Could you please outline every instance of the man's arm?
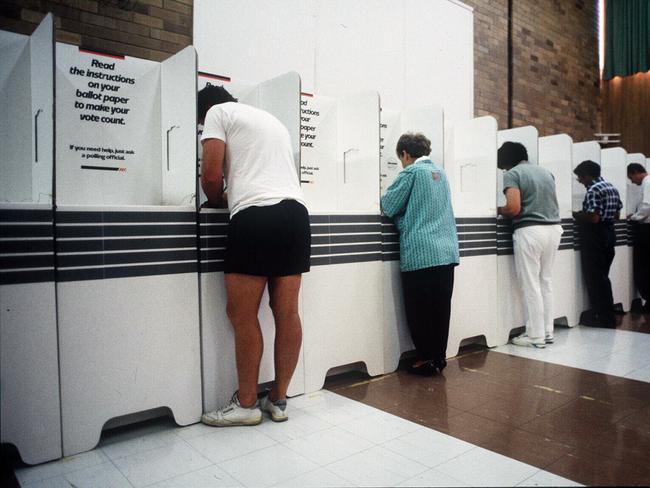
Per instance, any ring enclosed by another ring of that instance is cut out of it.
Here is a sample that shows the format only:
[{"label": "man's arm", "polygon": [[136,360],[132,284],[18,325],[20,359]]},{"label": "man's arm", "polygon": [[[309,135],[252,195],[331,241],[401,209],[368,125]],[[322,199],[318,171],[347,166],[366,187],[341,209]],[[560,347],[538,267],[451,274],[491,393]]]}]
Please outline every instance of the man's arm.
[{"label": "man's arm", "polygon": [[219,139],[211,138],[202,141],[203,153],[201,168],[201,186],[208,199],[208,206],[216,207],[220,207],[224,206],[223,193],[223,167],[225,155],[225,142]]},{"label": "man's arm", "polygon": [[521,193],[519,189],[513,187],[509,187],[505,189],[506,205],[501,207],[497,207],[497,214],[506,217],[510,218],[515,217],[521,213]]}]

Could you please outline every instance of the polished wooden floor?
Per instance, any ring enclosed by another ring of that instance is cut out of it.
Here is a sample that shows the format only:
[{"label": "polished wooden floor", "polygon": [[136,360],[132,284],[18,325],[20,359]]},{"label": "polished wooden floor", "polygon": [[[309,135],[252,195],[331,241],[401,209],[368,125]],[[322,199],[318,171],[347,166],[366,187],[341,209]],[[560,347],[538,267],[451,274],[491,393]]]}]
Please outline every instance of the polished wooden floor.
[{"label": "polished wooden floor", "polygon": [[[413,376],[400,369],[395,373],[371,379],[358,372],[329,379],[327,388],[337,393],[482,447],[586,485],[650,485],[650,383],[490,351],[483,348],[469,348],[451,360],[442,375],[429,378]],[[650,315],[627,314],[619,318],[618,329],[650,333]]]}]

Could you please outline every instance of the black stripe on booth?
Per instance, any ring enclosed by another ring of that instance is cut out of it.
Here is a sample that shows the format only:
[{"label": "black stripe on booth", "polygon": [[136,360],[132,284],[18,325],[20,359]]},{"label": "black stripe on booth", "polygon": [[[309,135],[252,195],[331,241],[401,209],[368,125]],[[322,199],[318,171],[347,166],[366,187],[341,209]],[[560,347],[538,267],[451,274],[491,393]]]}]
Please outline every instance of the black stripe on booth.
[{"label": "black stripe on booth", "polygon": [[148,236],[187,235],[196,235],[196,226],[183,224],[175,225],[117,225],[105,226],[101,225],[93,226],[56,226],[56,232],[57,238],[111,237]]},{"label": "black stripe on booth", "polygon": [[0,222],[52,222],[53,218],[53,213],[51,210],[39,209],[4,209],[0,211]]},{"label": "black stripe on booth", "polygon": [[312,266],[328,265],[357,263],[378,261],[382,261],[382,255],[379,251],[378,253],[353,255],[333,256],[326,256],[312,257],[311,262]]},{"label": "black stripe on booth", "polygon": [[138,277],[186,273],[193,273],[197,271],[198,265],[196,261],[187,263],[174,263],[131,266],[105,267],[78,269],[57,269],[57,280],[62,282],[106,279],[117,278]]},{"label": "black stripe on booth", "polygon": [[0,285],[24,284],[31,283],[50,282],[54,282],[55,273],[54,269],[50,269],[46,270],[23,270],[12,272],[0,272]]},{"label": "black stripe on booth", "polygon": [[53,233],[53,226],[50,224],[44,225],[40,224],[18,225],[12,225],[0,224],[0,238],[29,238],[48,237],[52,237]]},{"label": "black stripe on booth", "polygon": [[50,267],[54,267],[54,254],[48,254],[46,255],[37,255],[15,256],[8,256],[0,257],[0,269],[4,270],[9,269],[41,268]]},{"label": "black stripe on booth", "polygon": [[133,264],[161,262],[185,261],[197,259],[197,253],[194,248],[189,250],[166,251],[154,252],[129,252],[121,253],[91,254],[59,255],[57,260],[59,268],[63,268],[100,265]]},{"label": "black stripe on booth", "polygon": [[43,240],[27,240],[5,241],[0,241],[0,254],[21,253],[33,253],[52,252],[54,247],[54,241],[51,237]]},{"label": "black stripe on booth", "polygon": [[196,237],[180,237],[160,238],[152,237],[150,238],[114,239],[80,240],[57,240],[56,245],[58,253],[111,251],[132,250],[165,249],[184,248],[196,248]]},{"label": "black stripe on booth", "polygon": [[126,211],[59,211],[57,214],[57,223],[73,224],[96,223],[147,223],[170,222],[196,222],[197,215],[193,212],[154,212]]},{"label": "black stripe on booth", "polygon": [[218,262],[211,262],[207,263],[201,262],[200,265],[200,269],[201,273],[216,272],[223,272],[224,270],[224,264],[223,260]]}]

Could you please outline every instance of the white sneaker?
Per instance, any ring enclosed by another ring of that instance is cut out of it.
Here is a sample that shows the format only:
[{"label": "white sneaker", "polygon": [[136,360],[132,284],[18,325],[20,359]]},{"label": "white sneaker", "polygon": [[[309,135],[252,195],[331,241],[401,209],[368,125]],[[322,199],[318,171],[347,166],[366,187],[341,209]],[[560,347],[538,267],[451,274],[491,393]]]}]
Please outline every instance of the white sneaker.
[{"label": "white sneaker", "polygon": [[545,343],[548,344],[553,344],[554,342],[554,335],[552,334],[548,334],[548,332],[545,336]]},{"label": "white sneaker", "polygon": [[262,413],[259,402],[257,399],[253,406],[246,408],[241,406],[238,397],[238,391],[232,397],[229,403],[222,408],[203,414],[200,420],[205,424],[212,426],[226,427],[227,426],[246,426],[257,425],[262,422]]},{"label": "white sneaker", "polygon": [[260,399],[260,406],[262,411],[268,413],[271,419],[275,422],[283,422],[288,420],[288,416],[286,412],[287,403],[286,399],[280,400],[274,402],[270,401],[268,395],[265,396]]},{"label": "white sneaker", "polygon": [[525,334],[512,338],[512,342],[513,344],[518,346],[527,347],[539,348],[540,349],[545,348],[545,340],[541,339],[535,340],[529,337]]}]

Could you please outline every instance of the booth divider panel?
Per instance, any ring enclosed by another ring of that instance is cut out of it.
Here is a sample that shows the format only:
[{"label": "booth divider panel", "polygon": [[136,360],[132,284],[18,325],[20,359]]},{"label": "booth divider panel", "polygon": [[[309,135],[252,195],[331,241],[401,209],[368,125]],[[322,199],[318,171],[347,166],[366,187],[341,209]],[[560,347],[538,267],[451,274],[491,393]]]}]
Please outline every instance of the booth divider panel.
[{"label": "booth divider panel", "polygon": [[488,346],[498,345],[496,296],[497,268],[497,235],[495,197],[496,185],[496,161],[497,121],[492,117],[481,117],[456,124],[450,129],[445,150],[445,166],[451,188],[460,248],[460,263],[455,272],[455,280],[447,356],[457,355],[461,341],[483,337]]},{"label": "booth divider panel", "polygon": [[[627,214],[634,213],[642,200],[642,195],[641,186],[633,184],[628,179],[627,184]],[[633,268],[633,248],[629,253],[629,269],[628,273],[630,277],[630,298],[632,302],[640,297],[633,278],[634,273]],[[632,153],[627,155],[627,160],[628,164],[633,163],[641,164],[643,167],[647,167],[645,155],[641,153]],[[635,235],[635,223],[629,220],[627,228],[627,241],[628,247],[633,247]]]},{"label": "booth divider panel", "polygon": [[3,393],[1,407],[2,442],[14,444],[26,464],[36,464],[61,457],[61,433],[55,287],[54,283],[53,218],[51,205],[17,204],[1,204],[0,209],[0,293],[0,370]]},{"label": "booth divider panel", "polygon": [[33,80],[30,58],[30,37],[4,31],[0,31],[0,49],[2,49],[2,62],[0,62],[0,89],[4,95],[0,99],[0,155],[0,202],[32,202],[32,179],[31,170],[33,162],[33,137],[31,91],[31,84]]},{"label": "booth divider panel", "polygon": [[32,76],[31,83],[31,120],[33,137],[32,152],[32,202],[52,204],[52,188],[54,161],[54,51],[55,47],[54,36],[54,18],[52,14],[48,14],[30,37],[31,65]]},{"label": "booth divider panel", "polygon": [[623,310],[628,310],[631,304],[630,287],[629,282],[633,279],[629,272],[630,252],[627,245],[627,223],[626,216],[629,212],[627,208],[627,153],[622,147],[603,149],[601,153],[601,159],[602,175],[604,179],[612,184],[619,192],[623,207],[620,212],[620,217],[614,224],[616,236],[615,255],[610,271],[610,278],[615,305],[620,304]]},{"label": "booth divider panel", "polygon": [[197,158],[197,148],[194,143],[196,131],[196,97],[197,71],[196,52],[192,45],[188,47],[161,63],[160,75],[161,97],[161,118],[160,135],[162,156],[160,170],[162,175],[161,192],[163,205],[194,205],[196,194],[195,165]]},{"label": "booth divider panel", "polygon": [[576,285],[579,281],[580,277],[576,275],[574,254],[572,208],[572,140],[568,135],[561,134],[539,138],[539,164],[549,170],[554,176],[563,233],[554,265],[553,274],[553,310],[555,319],[566,317],[567,325],[571,326],[578,325],[579,315],[576,309]]},{"label": "booth divider panel", "polygon": [[3,94],[0,104],[0,276],[0,380],[2,391],[0,408],[1,442],[15,445],[24,463],[35,464],[61,457],[61,436],[56,301],[54,278],[53,215],[52,204],[54,73],[54,22],[52,14],[47,14],[30,37],[0,30],[0,89]]}]

